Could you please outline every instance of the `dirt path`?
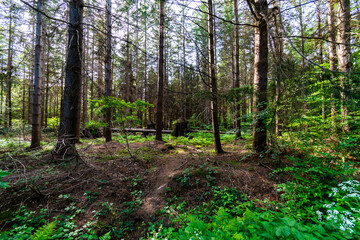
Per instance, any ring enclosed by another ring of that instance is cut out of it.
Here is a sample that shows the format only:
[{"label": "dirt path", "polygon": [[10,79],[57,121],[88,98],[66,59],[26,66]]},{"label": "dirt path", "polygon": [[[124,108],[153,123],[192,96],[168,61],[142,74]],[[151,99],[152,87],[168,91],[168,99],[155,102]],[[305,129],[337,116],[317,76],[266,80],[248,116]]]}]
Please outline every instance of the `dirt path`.
[{"label": "dirt path", "polygon": [[156,212],[156,210],[160,209],[164,207],[166,203],[163,194],[167,187],[172,177],[181,171],[182,166],[183,166],[187,163],[186,156],[184,156],[188,154],[183,154],[183,157],[175,156],[167,156],[161,160],[161,164],[158,170],[154,171],[153,176],[155,176],[151,184],[151,189],[149,189],[149,193],[145,196],[141,209],[139,210],[139,214],[146,218],[148,218]]}]

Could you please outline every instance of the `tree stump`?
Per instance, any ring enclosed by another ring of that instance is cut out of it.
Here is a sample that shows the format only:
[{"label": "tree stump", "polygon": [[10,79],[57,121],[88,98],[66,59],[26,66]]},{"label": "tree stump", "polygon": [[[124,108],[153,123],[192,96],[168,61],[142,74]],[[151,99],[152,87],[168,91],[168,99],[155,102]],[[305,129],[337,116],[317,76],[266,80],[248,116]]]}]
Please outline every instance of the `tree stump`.
[{"label": "tree stump", "polygon": [[172,136],[177,137],[182,136],[186,136],[186,133],[188,129],[188,121],[182,118],[180,118],[175,122],[172,134]]}]

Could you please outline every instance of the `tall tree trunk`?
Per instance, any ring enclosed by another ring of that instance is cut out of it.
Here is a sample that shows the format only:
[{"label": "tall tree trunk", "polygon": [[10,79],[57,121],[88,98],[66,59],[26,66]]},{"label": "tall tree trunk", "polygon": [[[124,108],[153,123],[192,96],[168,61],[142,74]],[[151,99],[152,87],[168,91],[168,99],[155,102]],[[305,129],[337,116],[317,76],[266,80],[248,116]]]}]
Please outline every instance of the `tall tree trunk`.
[{"label": "tall tree trunk", "polygon": [[[235,26],[235,30],[234,28],[235,34],[235,71],[234,78],[235,76],[234,87],[239,89],[240,85],[240,70],[239,63],[240,59],[239,52],[239,25],[238,4],[238,0],[234,0],[234,6]],[[240,95],[239,97],[237,93],[236,95],[235,102],[235,107],[236,135],[236,139],[242,139],[241,132],[241,117],[240,113],[241,109],[240,102]]]},{"label": "tall tree trunk", "polygon": [[48,41],[46,59],[46,83],[45,92],[45,96],[44,111],[45,109],[44,116],[44,126],[46,129],[48,124],[49,110],[49,97],[50,91],[49,87],[50,77],[50,64],[49,60],[50,50],[50,41]]},{"label": "tall tree trunk", "polygon": [[24,63],[23,76],[22,93],[22,121],[25,123],[26,118],[25,113],[26,92],[26,66]]},{"label": "tall tree trunk", "polygon": [[[147,97],[148,91],[147,93],[148,87],[147,70],[147,13],[145,13],[145,28],[144,33],[145,31],[144,42],[144,50],[145,48],[144,55],[144,99],[147,103],[148,99],[148,95]],[[151,120],[149,116],[149,120],[147,120],[147,113],[145,110],[145,121],[143,122],[150,124]],[[151,109],[149,106],[149,115],[150,117],[150,113]]]},{"label": "tall tree trunk", "polygon": [[165,0],[160,0],[159,3],[159,21],[160,19],[159,28],[159,43],[158,64],[158,79],[157,100],[156,125],[156,140],[161,141],[162,141],[163,115],[163,94],[164,72],[164,31],[165,25],[164,27],[165,17]]},{"label": "tall tree trunk", "polygon": [[268,32],[266,19],[263,17],[267,15],[268,9],[268,5],[267,0],[255,0],[255,9],[256,13],[255,18],[255,24],[257,27],[255,28],[254,51],[254,103],[253,146],[254,151],[259,152],[266,150],[267,146],[267,138],[266,119],[265,112],[267,105],[267,89],[268,57]]},{"label": "tall tree trunk", "polygon": [[[62,155],[70,149],[74,149],[74,144],[78,141],[77,136],[77,130],[80,126],[78,121],[81,101],[81,85],[82,75],[81,77],[83,47],[82,42],[83,32],[82,28],[83,16],[83,0],[71,0],[70,5],[70,19],[68,39],[68,46],[69,46],[66,65],[66,71],[64,95],[63,105],[60,120],[59,132],[57,145],[55,146],[54,153],[58,155]],[[69,154],[72,154],[70,150]]]},{"label": "tall tree trunk", "polygon": [[[94,98],[94,68],[95,50],[94,52],[95,46],[95,37],[93,33],[92,40],[92,50],[91,67],[91,77],[90,94],[90,99],[93,100]],[[90,119],[93,120],[94,120],[94,111],[92,107],[90,110]]]},{"label": "tall tree trunk", "polygon": [[[322,24],[321,15],[321,3],[322,2],[318,1],[317,6],[317,18],[318,36],[319,38],[322,38],[322,29],[321,22]],[[325,121],[325,96],[323,88],[324,88],[323,77],[323,75],[320,71],[320,75],[319,77],[321,82],[322,98],[322,117]],[[318,41],[319,51],[319,55],[318,57],[320,66],[322,63],[323,65],[323,44],[322,39],[321,39]]]},{"label": "tall tree trunk", "polygon": [[[82,69],[83,80],[82,103],[83,103],[82,108],[82,124],[81,129],[85,128],[86,122],[88,122],[88,82],[89,78],[87,72],[88,74],[89,54],[89,49],[91,48],[86,48],[86,51],[84,51],[84,59],[83,63],[84,65]],[[89,36],[89,26],[88,28],[87,26],[85,35],[86,39],[86,41],[84,37],[84,43],[83,43],[85,46],[85,43],[89,42],[90,37]]]},{"label": "tall tree trunk", "polygon": [[216,76],[215,60],[214,47],[214,34],[213,15],[212,11],[213,7],[212,0],[208,0],[208,10],[209,12],[208,17],[208,21],[209,55],[209,61],[210,83],[210,89],[212,97],[211,100],[212,120],[214,140],[215,150],[219,154],[224,152],[221,145],[219,126],[218,105],[218,96]]},{"label": "tall tree trunk", "polygon": [[[36,29],[36,40],[35,53],[35,57],[34,64],[35,62],[34,73],[34,86],[33,101],[32,124],[32,131],[31,148],[36,148],[40,147],[41,133],[41,94],[42,78],[40,69],[41,61],[41,54],[42,48],[41,44],[42,24],[42,16],[40,12],[37,12]],[[41,10],[42,8],[42,0],[38,0],[37,8]]]},{"label": "tall tree trunk", "polygon": [[[107,0],[106,8],[107,20],[107,34],[106,55],[106,60],[105,65],[106,74],[105,72],[106,77],[105,84],[105,97],[110,98],[112,95],[112,68],[111,70],[112,64],[112,58],[111,53],[112,55],[111,32],[111,0]],[[105,128],[105,136],[106,142],[108,142],[112,141],[112,124],[111,120],[112,116],[112,110],[113,109],[109,108],[106,110],[105,123],[106,121],[107,125]]]},{"label": "tall tree trunk", "polygon": [[[275,30],[276,38],[274,39],[275,41],[275,52],[276,64],[277,66],[275,72],[276,70],[276,80],[275,99],[276,103],[275,124],[275,133],[276,137],[280,135],[281,135],[280,130],[280,112],[279,107],[281,100],[281,83],[283,80],[281,71],[281,67],[283,63],[283,46],[282,31],[280,26],[280,23],[277,17],[277,15],[274,16]],[[277,2],[280,0],[276,0],[274,3],[274,7],[278,8],[280,3]]]},{"label": "tall tree trunk", "polygon": [[8,54],[6,81],[6,87],[5,113],[5,117],[4,121],[5,127],[11,127],[12,123],[12,105],[11,107],[12,102],[11,97],[12,97],[11,93],[12,83],[12,54],[13,34],[12,23],[13,15],[12,17],[13,7],[14,7],[12,1],[10,1],[10,7],[9,12],[10,10],[9,27],[9,31],[8,50]]},{"label": "tall tree trunk", "polygon": [[[336,42],[335,21],[335,13],[334,6],[335,0],[328,0],[328,29],[329,49],[329,58],[330,70],[335,71],[336,69],[337,58],[336,57]],[[336,106],[334,96],[335,98],[333,91],[331,94],[331,118],[333,129],[335,126],[335,120]],[[332,73],[331,77],[333,80],[334,76]]]},{"label": "tall tree trunk", "polygon": [[[138,55],[139,49],[139,10],[139,0],[136,0],[136,67],[135,86],[136,86],[135,93],[135,99],[141,99],[141,95],[140,92],[141,86],[139,80],[139,53]],[[141,119],[142,114],[139,110],[139,119]]]},{"label": "tall tree trunk", "polygon": [[130,102],[131,97],[130,96],[130,86],[131,82],[130,77],[131,66],[130,59],[130,30],[129,15],[129,11],[128,9],[127,20],[127,31],[126,50],[126,75],[125,73],[126,81],[126,85],[125,100],[128,102]]},{"label": "tall tree trunk", "polygon": [[186,74],[185,76],[186,70],[186,58],[185,60],[186,54],[186,49],[185,26],[185,4],[184,2],[183,12],[182,21],[183,27],[182,25],[183,31],[182,41],[183,53],[183,77],[182,75],[183,81],[183,118],[185,119],[187,118],[186,111],[187,113],[186,95],[186,84],[187,86],[186,79]]},{"label": "tall tree trunk", "polygon": [[350,0],[340,0],[338,6],[338,18],[339,22],[338,33],[337,38],[338,36],[338,49],[337,49],[339,65],[339,70],[345,74],[340,77],[341,85],[341,103],[342,101],[341,111],[343,127],[345,131],[349,131],[349,125],[346,119],[349,113],[347,105],[348,97],[345,91],[349,88],[348,77],[346,73],[350,73],[352,65],[351,58],[351,48],[350,44],[351,38],[351,27],[350,22],[351,18],[350,11]]}]

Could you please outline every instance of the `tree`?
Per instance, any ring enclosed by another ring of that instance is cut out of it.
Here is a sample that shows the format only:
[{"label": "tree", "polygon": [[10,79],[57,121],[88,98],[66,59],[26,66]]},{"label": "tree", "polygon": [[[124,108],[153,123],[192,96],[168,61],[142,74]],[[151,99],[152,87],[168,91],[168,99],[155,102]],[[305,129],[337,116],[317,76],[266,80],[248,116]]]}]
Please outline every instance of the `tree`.
[{"label": "tree", "polygon": [[[40,69],[40,59],[42,48],[41,44],[42,24],[42,15],[38,10],[36,17],[36,43],[35,47],[34,70],[34,87],[33,96],[32,125],[32,129],[31,148],[36,148],[40,147],[41,133],[41,103],[42,93],[41,89],[42,83],[42,77]],[[41,12],[42,6],[42,0],[38,0],[37,7]]]},{"label": "tree", "polygon": [[5,122],[5,127],[11,127],[12,123],[12,90],[11,91],[12,85],[12,73],[13,53],[13,48],[12,50],[14,38],[13,37],[14,30],[12,26],[13,22],[13,17],[14,6],[12,1],[10,1],[9,10],[10,15],[9,20],[9,32],[8,47],[7,62],[6,83],[6,94],[5,115],[4,124]]},{"label": "tree", "polygon": [[78,119],[81,106],[81,86],[82,74],[81,76],[82,68],[82,58],[83,48],[82,43],[83,33],[82,29],[83,17],[83,0],[71,0],[69,4],[69,15],[70,23],[68,27],[68,49],[65,73],[65,86],[63,100],[63,104],[60,119],[60,123],[58,137],[58,141],[53,152],[57,155],[62,155],[66,153],[71,153],[69,150],[74,149],[74,144],[78,141],[77,136],[77,129],[80,127]]},{"label": "tree", "polygon": [[[337,39],[338,44],[338,48],[337,50],[339,65],[338,69],[344,74],[350,73],[351,68],[352,64],[351,59],[351,47],[350,43],[351,39],[351,27],[350,22],[351,18],[350,11],[350,0],[340,0],[338,6],[338,19],[339,23]],[[349,132],[349,126],[346,119],[349,113],[347,105],[347,95],[345,91],[349,88],[349,84],[347,82],[347,75],[342,75],[340,78],[342,90],[341,91],[341,98],[342,104],[341,109],[342,121],[344,125],[344,130]]]},{"label": "tree", "polygon": [[[239,63],[240,65],[239,48],[239,23],[238,4],[238,0],[234,0],[234,6],[235,26],[235,30],[234,28],[235,34],[235,62],[234,71],[235,69],[234,76],[234,87],[239,89],[240,85],[240,70]],[[239,96],[236,96],[235,107],[235,112],[236,132],[236,139],[241,139],[241,126],[240,105],[240,100]]]},{"label": "tree", "polygon": [[[329,62],[331,72],[336,70],[337,57],[336,59],[336,42],[335,21],[335,15],[334,4],[334,0],[328,0],[328,30],[329,50]],[[332,93],[331,114],[333,128],[335,125],[335,118],[336,106],[334,102],[334,93]],[[334,78],[334,74],[332,74],[331,76],[332,80]]]},{"label": "tree", "polygon": [[214,38],[213,13],[212,11],[213,7],[212,0],[208,0],[208,24],[209,58],[210,87],[211,95],[211,102],[212,120],[214,140],[215,150],[219,154],[224,152],[221,145],[220,133],[219,129],[218,108],[218,96],[216,76],[215,56],[214,49]]},{"label": "tree", "polygon": [[[106,51],[105,72],[105,96],[109,98],[110,97],[112,96],[112,55],[111,50],[112,46],[111,41],[112,41],[111,34],[111,0],[107,0],[106,8],[107,20],[107,34]],[[111,121],[112,117],[112,109],[108,108],[106,112],[106,116],[105,117],[107,125],[105,128],[105,134],[106,142],[112,141],[112,125]]]},{"label": "tree", "polygon": [[163,94],[164,72],[164,36],[165,8],[165,0],[159,0],[159,21],[160,19],[159,28],[159,40],[158,61],[158,79],[157,98],[157,102],[156,123],[156,140],[161,141],[162,141],[163,113]]},{"label": "tree", "polygon": [[268,52],[268,27],[267,23],[268,5],[267,0],[248,0],[248,3],[255,19],[256,29],[255,27],[254,46],[254,78],[253,82],[254,86],[254,113],[253,136],[253,147],[254,151],[259,152],[266,150],[267,146],[266,112],[265,111],[267,107],[267,96]]}]

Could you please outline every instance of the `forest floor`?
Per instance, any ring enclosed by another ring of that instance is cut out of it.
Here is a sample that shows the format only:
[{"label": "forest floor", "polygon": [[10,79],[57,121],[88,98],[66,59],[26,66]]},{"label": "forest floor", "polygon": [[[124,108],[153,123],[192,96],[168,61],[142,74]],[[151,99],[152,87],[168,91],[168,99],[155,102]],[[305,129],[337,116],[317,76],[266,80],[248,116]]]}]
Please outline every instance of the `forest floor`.
[{"label": "forest floor", "polygon": [[46,208],[48,217],[71,215],[76,219],[76,226],[83,226],[92,222],[96,222],[96,235],[100,236],[109,231],[109,227],[118,228],[119,236],[125,239],[138,239],[146,236],[146,232],[150,222],[159,221],[166,222],[166,217],[160,214],[164,207],[185,202],[188,207],[193,208],[209,200],[211,188],[216,186],[223,187],[235,188],[247,195],[250,200],[260,199],[261,200],[278,201],[280,194],[274,189],[275,185],[285,181],[287,177],[272,172],[287,161],[285,155],[278,155],[264,156],[253,154],[250,149],[251,143],[249,139],[228,141],[222,145],[226,153],[219,155],[214,154],[211,146],[204,147],[189,144],[167,143],[153,141],[131,142],[129,150],[126,144],[116,141],[104,144],[103,139],[96,140],[83,140],[77,147],[81,157],[81,161],[69,160],[53,162],[51,152],[51,144],[38,151],[27,151],[14,144],[14,151],[1,150],[0,169],[11,171],[13,173],[2,180],[10,183],[11,187],[6,189],[0,189],[0,231],[5,231],[11,227],[8,222],[22,205],[29,209],[39,212],[39,209]]}]

